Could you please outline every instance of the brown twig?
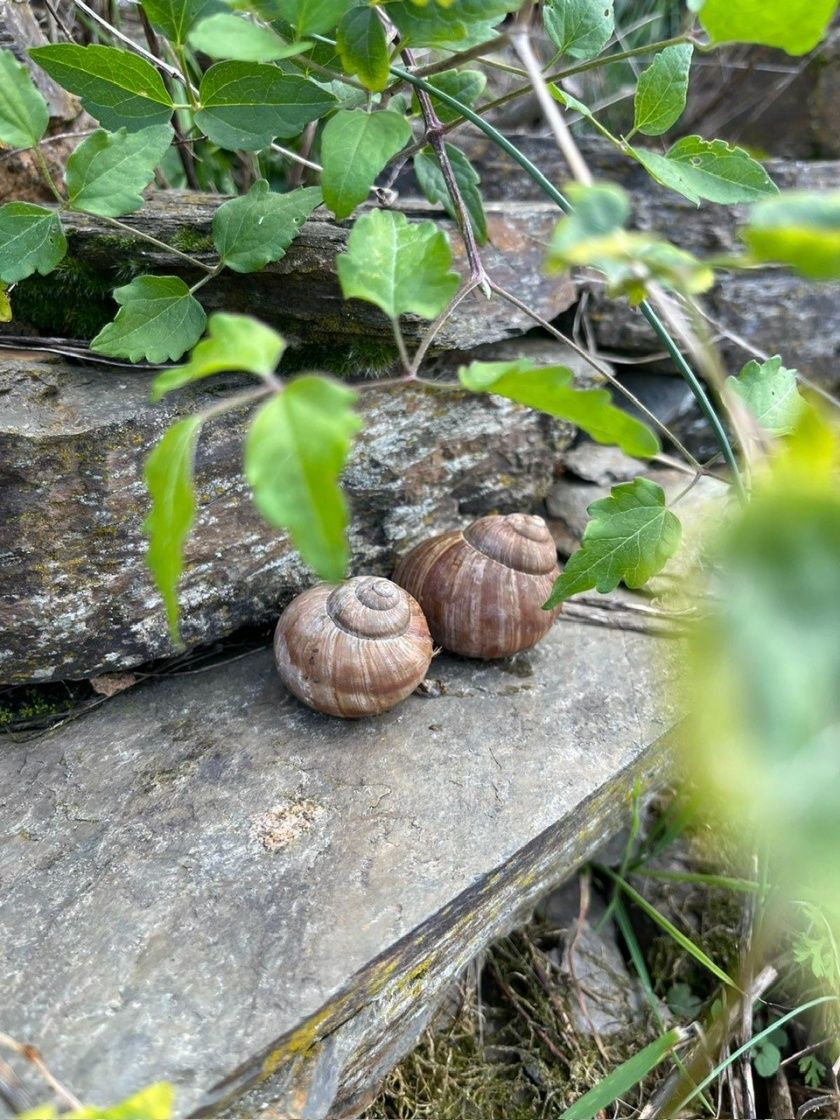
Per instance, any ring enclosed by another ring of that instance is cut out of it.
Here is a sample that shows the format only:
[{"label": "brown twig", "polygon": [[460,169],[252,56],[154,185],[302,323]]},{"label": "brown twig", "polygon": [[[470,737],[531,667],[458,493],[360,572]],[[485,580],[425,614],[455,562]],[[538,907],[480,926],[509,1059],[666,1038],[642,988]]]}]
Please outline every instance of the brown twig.
[{"label": "brown twig", "polygon": [[38,1050],[30,1044],[21,1043],[5,1033],[0,1032],[0,1046],[10,1050],[19,1055],[32,1064],[42,1078],[59,1098],[72,1110],[81,1110],[83,1106],[76,1096],[60,1082],[51,1072],[46,1065]]}]

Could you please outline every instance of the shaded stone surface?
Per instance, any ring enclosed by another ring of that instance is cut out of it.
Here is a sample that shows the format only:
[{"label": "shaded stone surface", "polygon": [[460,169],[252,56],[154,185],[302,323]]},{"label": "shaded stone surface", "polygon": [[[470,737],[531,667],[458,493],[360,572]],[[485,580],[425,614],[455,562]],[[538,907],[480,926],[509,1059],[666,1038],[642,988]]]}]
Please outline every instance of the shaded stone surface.
[{"label": "shaded stone surface", "polygon": [[0,754],[0,982],[3,1030],[39,1046],[55,1075],[85,1099],[106,1104],[159,1077],[175,1083],[178,1117],[228,1108],[230,1115],[247,1116],[269,1101],[283,1117],[336,1117],[363,1104],[385,1070],[410,1046],[455,973],[620,827],[636,775],[662,781],[672,709],[660,692],[671,675],[673,642],[561,621],[539,648],[511,663],[481,664],[440,656],[431,671],[445,686],[438,699],[415,696],[384,717],[354,724],[331,720],[302,708],[281,687],[267,651],[205,672],[140,685],[33,744],[5,743]]},{"label": "shaded stone surface", "polygon": [[[152,444],[175,417],[208,405],[241,381],[229,376],[166,397],[159,405],[148,405],[148,372],[61,362],[4,360],[0,351],[0,681],[7,683],[79,677],[130,666],[171,652],[162,606],[145,566],[142,523],[149,504],[141,469]],[[390,574],[398,554],[418,540],[488,512],[533,508],[547,490],[573,429],[502,399],[419,387],[394,386],[361,390],[358,405],[364,423],[343,478],[351,509],[351,565],[354,573]],[[186,547],[186,571],[181,587],[184,638],[189,647],[211,641],[242,626],[270,622],[289,599],[312,580],[284,534],[266,525],[253,506],[240,468],[246,415],[234,412],[205,426],[197,455],[198,518]],[[534,352],[534,344],[509,342],[498,355]]]}]

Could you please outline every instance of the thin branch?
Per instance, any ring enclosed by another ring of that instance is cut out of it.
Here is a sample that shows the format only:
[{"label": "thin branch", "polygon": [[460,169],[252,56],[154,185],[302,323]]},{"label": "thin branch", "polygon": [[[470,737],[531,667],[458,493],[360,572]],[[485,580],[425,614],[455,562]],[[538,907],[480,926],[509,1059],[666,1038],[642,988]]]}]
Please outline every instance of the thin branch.
[{"label": "thin branch", "polygon": [[216,268],[203,262],[160,240],[142,230],[122,222],[115,218],[99,215],[99,219],[129,234],[147,242],[166,252],[174,255],[184,260],[194,267],[198,268],[212,275],[216,275]]},{"label": "thin branch", "polygon": [[82,1109],[82,1104],[74,1094],[55,1078],[44,1062],[38,1050],[33,1045],[21,1043],[5,1033],[0,1032],[0,1045],[18,1054],[31,1063],[57,1096],[72,1110],[77,1111]]},{"label": "thin branch", "polygon": [[468,50],[451,55],[445,59],[418,69],[414,72],[421,77],[427,77],[453,68],[498,50],[507,45],[508,39],[507,34],[502,34],[491,40],[480,44]]},{"label": "thin branch", "polygon": [[172,66],[154,55],[149,51],[135,42],[106,20],[83,0],[72,0],[75,7],[82,11],[90,18],[111,35],[124,44],[128,49],[144,58],[158,68],[166,71],[172,77],[188,85],[184,77],[176,67]]},{"label": "thin branch", "polygon": [[466,296],[476,289],[478,281],[471,278],[457,291],[450,301],[424,335],[419,344],[409,368],[413,379],[417,376],[420,366],[432,342],[447,321]]}]

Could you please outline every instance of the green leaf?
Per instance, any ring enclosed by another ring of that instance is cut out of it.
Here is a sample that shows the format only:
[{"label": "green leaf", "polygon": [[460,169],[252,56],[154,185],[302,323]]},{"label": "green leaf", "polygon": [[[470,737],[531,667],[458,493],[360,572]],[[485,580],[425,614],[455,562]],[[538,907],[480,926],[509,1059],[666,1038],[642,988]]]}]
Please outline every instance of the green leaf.
[{"label": "green leaf", "polygon": [[660,486],[644,478],[637,478],[631,482],[612,487],[610,496],[593,503],[587,508],[591,518],[585,529],[580,550],[572,555],[555,584],[545,608],[551,608],[573,595],[592,588],[603,594],[613,591],[622,580],[630,588],[639,588],[660,571],[669,558],[674,555],[680,542],[681,526],[676,516],[665,508],[665,494]]},{"label": "green leaf", "polygon": [[24,65],[20,64],[11,51],[4,49],[0,51],[0,144],[13,148],[30,148],[35,146],[44,134],[49,122],[49,113],[45,100],[35,86]]},{"label": "green leaf", "polygon": [[65,255],[67,250],[67,243],[58,214],[54,211],[27,202],[14,202],[0,206],[0,281],[10,284],[26,278],[36,272],[45,275],[52,271]]},{"label": "green leaf", "polygon": [[215,313],[209,317],[207,336],[195,346],[186,365],[166,369],[156,376],[151,389],[151,401],[156,402],[167,393],[217,373],[228,371],[248,372],[261,377],[267,377],[273,373],[286,346],[285,340],[278,333],[250,316],[224,313]]},{"label": "green leaf", "polygon": [[183,570],[183,547],[195,517],[195,499],[193,489],[193,476],[195,449],[202,422],[201,415],[192,415],[176,423],[168,429],[147,458],[144,470],[145,482],[152,501],[151,510],[143,526],[148,540],[146,559],[165,604],[170,635],[175,644],[179,643],[179,608],[177,596],[177,586]]},{"label": "green leaf", "polygon": [[551,95],[555,100],[584,117],[590,119],[594,119],[594,115],[588,106],[555,84],[549,83],[548,88]]},{"label": "green leaf", "polygon": [[320,578],[335,582],[345,577],[348,555],[345,533],[348,519],[346,504],[337,482],[360,422],[352,407],[356,394],[342,384],[311,374],[294,380],[256,413],[245,442],[245,470],[257,507],[271,524],[288,530],[303,559]]},{"label": "green leaf", "polygon": [[199,20],[222,9],[223,5],[219,0],[142,0],[142,6],[151,23],[168,39],[178,46],[182,46],[186,41],[191,29]]},{"label": "green leaf", "polygon": [[[479,187],[480,178],[467,157],[456,147],[446,144],[446,150],[478,243],[483,246],[487,239],[486,219]],[[431,202],[443,205],[450,217],[456,220],[456,213],[439,164],[432,150],[427,148],[415,155],[413,163],[419,185],[425,197]]]},{"label": "green leaf", "polygon": [[312,81],[300,77],[283,74],[276,66],[232,61],[216,63],[203,76],[200,87],[201,108],[195,117],[195,123],[215,143],[224,148],[254,151],[266,147],[277,137],[287,138],[297,135],[310,121],[318,119],[336,104],[334,96]]},{"label": "green leaf", "polygon": [[147,1086],[131,1097],[116,1104],[105,1107],[85,1105],[79,1110],[61,1114],[61,1120],[171,1120],[174,1100],[174,1090],[170,1083],[161,1082]]},{"label": "green leaf", "polygon": [[686,1036],[678,1027],[664,1034],[614,1069],[560,1115],[560,1120],[592,1120],[646,1077]]},{"label": "green leaf", "polygon": [[279,15],[294,27],[299,37],[314,34],[321,34],[331,31],[341,18],[347,8],[348,0],[273,0],[273,5]]},{"label": "green leaf", "polygon": [[[431,86],[471,107],[485,89],[487,79],[483,71],[468,69],[445,71],[439,74],[431,75],[427,80]],[[460,114],[450,106],[432,95],[432,100],[439,119],[444,123],[448,123],[458,118]],[[419,111],[419,105],[415,94],[413,101],[415,111]]]},{"label": "green leaf", "polygon": [[840,191],[818,194],[803,192],[783,192],[779,197],[761,202],[752,209],[749,224],[743,235],[749,247],[752,258],[758,262],[777,262],[788,266],[809,279],[820,280],[840,279]]},{"label": "green leaf", "polygon": [[692,1020],[696,1017],[702,1006],[702,1000],[697,997],[686,982],[678,982],[671,985],[668,991],[666,999],[669,1010],[678,1018],[686,1020]]},{"label": "green leaf", "polygon": [[268,263],[281,258],[306,219],[321,201],[321,189],[314,187],[299,188],[284,194],[272,192],[266,180],[258,180],[247,194],[222,204],[215,213],[212,227],[215,246],[225,266],[241,273],[258,271]]},{"label": "green leaf", "polygon": [[656,437],[645,424],[614,406],[609,392],[602,388],[581,390],[574,387],[572,370],[562,366],[537,367],[523,359],[515,362],[474,362],[459,370],[459,378],[464,387],[472,391],[493,393],[568,421],[578,426],[599,443],[618,445],[626,454],[641,458],[647,458],[659,452],[660,446]]},{"label": "green leaf", "polygon": [[9,298],[7,289],[5,284],[0,283],[0,323],[11,321],[13,317],[11,303]]},{"label": "green leaf", "polygon": [[189,43],[194,49],[202,52],[212,58],[264,63],[295,56],[313,45],[307,42],[287,43],[271,29],[257,24],[243,16],[227,12],[219,12],[201,21],[189,34]]},{"label": "green leaf", "polygon": [[382,23],[373,7],[362,6],[352,8],[344,14],[338,26],[336,38],[337,48],[345,74],[356,76],[366,89],[375,92],[383,91],[388,83],[390,62],[388,48]]},{"label": "green leaf", "polygon": [[168,149],[174,134],[169,123],[132,132],[122,129],[114,133],[97,130],[79,144],[68,159],[65,180],[69,204],[74,209],[101,216],[117,217],[140,209],[143,204],[142,192],[154,177],[155,169]]},{"label": "green leaf", "polygon": [[110,356],[124,358],[134,362],[144,359],[153,364],[180,358],[201,336],[206,320],[204,311],[183,280],[177,277],[144,275],[136,278],[128,285],[115,289],[113,295],[120,308],[114,320],[103,327],[91,343],[91,350]]},{"label": "green leaf", "polygon": [[370,113],[360,110],[338,110],[324,128],[321,140],[321,160],[323,167],[321,181],[325,203],[339,220],[347,217],[367,196],[377,177],[391,158],[412,139],[411,127],[403,116],[387,110]]},{"label": "green leaf", "polygon": [[356,297],[378,305],[393,321],[401,314],[410,312],[428,319],[435,319],[459,287],[459,275],[451,270],[451,250],[445,235],[430,221],[409,223],[404,214],[389,211],[375,210],[357,219],[349,237],[347,251],[337,257],[338,275],[345,298]]},{"label": "green leaf", "polygon": [[463,51],[494,36],[496,24],[509,12],[519,8],[521,0],[450,0],[445,4],[433,2],[420,5],[413,0],[395,0],[387,4],[387,14],[400,32],[401,44],[405,46],[451,47]]},{"label": "green leaf", "polygon": [[714,42],[736,41],[780,48],[792,55],[802,55],[813,49],[824,37],[837,5],[837,0],[706,0],[699,9],[699,21]]},{"label": "green leaf", "polygon": [[776,355],[761,363],[753,360],[744,365],[737,378],[729,377],[726,382],[727,389],[740,399],[760,426],[770,434],[776,436],[788,434],[794,430],[806,404],[797,387],[796,370],[784,368],[780,356]]},{"label": "green leaf", "polygon": [[574,58],[589,59],[599,54],[609,41],[614,29],[614,0],[546,0],[543,6],[543,19],[545,30],[559,52]]},{"label": "green leaf", "polygon": [[656,55],[651,65],[639,77],[634,99],[634,127],[646,135],[655,136],[666,132],[680,117],[685,107],[693,48],[692,44],[676,44],[664,49]]},{"label": "green leaf", "polygon": [[574,207],[573,211],[557,225],[553,244],[560,252],[582,241],[610,233],[624,226],[629,216],[630,206],[627,194],[621,187],[611,184],[597,184],[590,187],[579,184],[568,184],[567,194]]},{"label": "green leaf", "polygon": [[645,149],[630,149],[628,153],[634,156],[648,171],[656,181],[682,194],[691,201],[699,204],[701,199],[724,204],[756,201],[765,196],[778,193],[778,189],[761,165],[740,148],[731,146],[721,140],[707,141],[698,136],[690,136],[682,139],[672,146],[665,155]]},{"label": "green leaf", "polygon": [[781,1060],[781,1051],[772,1041],[766,1040],[753,1051],[752,1059],[753,1065],[757,1073],[763,1077],[771,1077],[778,1071]]},{"label": "green leaf", "polygon": [[56,44],[29,49],[29,54],[50,76],[68,91],[79,96],[85,109],[107,129],[116,130],[123,126],[133,131],[168,122],[175,106],[158,72],[148,61],[122,49],[98,45]]}]

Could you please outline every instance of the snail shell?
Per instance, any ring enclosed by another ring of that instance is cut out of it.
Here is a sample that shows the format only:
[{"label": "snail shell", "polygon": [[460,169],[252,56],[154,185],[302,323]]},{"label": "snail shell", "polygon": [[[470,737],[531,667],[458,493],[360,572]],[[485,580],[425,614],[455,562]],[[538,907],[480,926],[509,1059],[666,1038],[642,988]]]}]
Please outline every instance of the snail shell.
[{"label": "snail shell", "polygon": [[399,564],[393,579],[415,597],[423,609],[435,642],[454,652],[470,657],[489,659],[510,656],[539,642],[549,631],[560,610],[541,610],[559,573],[555,545],[543,518],[518,513],[504,516],[490,516],[479,519],[463,531],[453,531],[432,538],[415,547]]},{"label": "snail shell", "polygon": [[299,700],[321,712],[350,719],[382,713],[406,698],[424,679],[434,650],[424,614],[410,594],[387,579],[361,575],[338,585],[320,584],[297,596],[281,615],[273,640],[275,659],[282,682]]}]

